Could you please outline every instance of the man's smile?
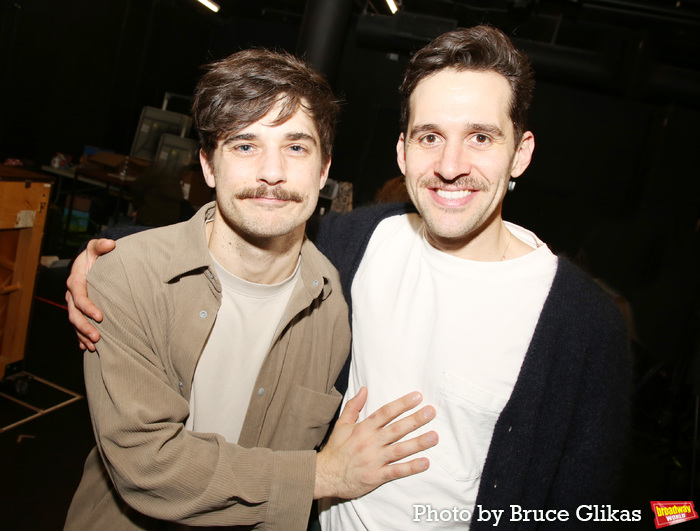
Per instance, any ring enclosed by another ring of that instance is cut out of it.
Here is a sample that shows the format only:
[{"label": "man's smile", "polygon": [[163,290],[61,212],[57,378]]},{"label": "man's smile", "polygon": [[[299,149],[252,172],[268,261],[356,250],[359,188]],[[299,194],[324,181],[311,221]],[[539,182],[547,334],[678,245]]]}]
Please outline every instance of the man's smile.
[{"label": "man's smile", "polygon": [[472,192],[472,190],[447,190],[438,188],[434,190],[437,195],[443,198],[448,199],[460,199],[469,196]]}]

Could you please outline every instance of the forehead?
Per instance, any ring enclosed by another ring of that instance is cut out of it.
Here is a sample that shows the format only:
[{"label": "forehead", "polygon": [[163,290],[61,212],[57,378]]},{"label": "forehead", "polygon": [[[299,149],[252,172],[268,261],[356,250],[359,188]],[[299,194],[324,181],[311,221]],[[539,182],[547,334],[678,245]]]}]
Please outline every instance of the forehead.
[{"label": "forehead", "polygon": [[[232,128],[219,139],[217,148],[221,148],[232,140],[242,136],[273,139],[278,136],[288,136],[297,133],[310,137],[319,145],[320,137],[315,121],[306,109],[305,100],[290,114],[288,109],[284,108],[286,100],[282,95],[264,116],[257,120],[242,127],[234,121],[231,125]],[[235,128],[236,124],[240,127]]]},{"label": "forehead", "polygon": [[492,123],[501,127],[504,131],[508,129],[508,124],[512,125],[509,115],[511,96],[510,85],[504,76],[491,71],[480,71],[445,69],[429,76],[420,81],[410,96],[409,132],[414,124],[437,123],[443,121],[463,123]]},{"label": "forehead", "polygon": [[265,128],[277,131],[287,131],[291,129],[297,129],[313,136],[318,139],[318,133],[315,121],[306,109],[304,100],[287,119],[283,119],[284,105],[284,101],[279,101],[261,118],[241,130],[244,131],[251,128]]}]

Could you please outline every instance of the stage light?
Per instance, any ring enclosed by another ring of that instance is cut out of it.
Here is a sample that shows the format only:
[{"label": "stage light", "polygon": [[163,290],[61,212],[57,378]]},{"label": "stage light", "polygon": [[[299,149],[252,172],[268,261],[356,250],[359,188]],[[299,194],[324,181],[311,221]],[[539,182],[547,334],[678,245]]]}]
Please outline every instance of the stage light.
[{"label": "stage light", "polygon": [[216,3],[210,0],[198,0],[199,2],[214,12],[218,12],[220,8],[220,6]]}]

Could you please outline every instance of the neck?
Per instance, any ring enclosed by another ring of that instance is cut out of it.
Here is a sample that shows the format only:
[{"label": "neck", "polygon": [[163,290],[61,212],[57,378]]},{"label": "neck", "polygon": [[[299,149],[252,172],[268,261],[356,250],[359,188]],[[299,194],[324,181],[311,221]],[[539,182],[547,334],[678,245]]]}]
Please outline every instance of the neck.
[{"label": "neck", "polygon": [[304,236],[304,224],[291,233],[283,236],[268,238],[254,238],[231,229],[220,217],[215,216],[214,220],[206,225],[208,248],[219,264],[232,274],[246,281],[261,284],[274,284],[284,281],[293,273],[297,265]]}]

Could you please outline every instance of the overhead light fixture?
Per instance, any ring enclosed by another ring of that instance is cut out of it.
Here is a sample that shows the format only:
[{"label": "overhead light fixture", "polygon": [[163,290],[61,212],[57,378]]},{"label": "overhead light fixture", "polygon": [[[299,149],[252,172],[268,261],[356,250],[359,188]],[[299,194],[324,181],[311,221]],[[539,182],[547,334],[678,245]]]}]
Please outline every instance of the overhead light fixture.
[{"label": "overhead light fixture", "polygon": [[218,12],[220,8],[220,6],[216,3],[210,0],[198,0],[199,2],[214,12]]},{"label": "overhead light fixture", "polygon": [[396,13],[398,10],[397,4],[396,4],[394,0],[386,0],[386,2],[388,6],[391,11],[392,15]]}]

